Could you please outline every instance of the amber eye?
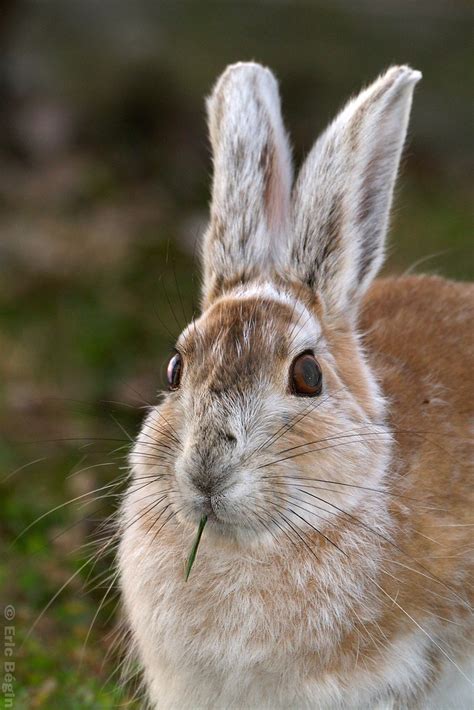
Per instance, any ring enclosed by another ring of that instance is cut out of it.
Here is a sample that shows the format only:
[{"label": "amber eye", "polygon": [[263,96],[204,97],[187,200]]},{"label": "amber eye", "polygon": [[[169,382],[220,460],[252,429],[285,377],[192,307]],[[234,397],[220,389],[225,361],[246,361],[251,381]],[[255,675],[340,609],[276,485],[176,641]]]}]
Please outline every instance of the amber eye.
[{"label": "amber eye", "polygon": [[180,354],[176,353],[170,360],[168,364],[167,371],[167,377],[168,385],[170,390],[175,390],[179,388],[181,378],[182,368],[182,359]]},{"label": "amber eye", "polygon": [[290,369],[290,388],[293,393],[300,396],[316,396],[320,394],[322,389],[322,373],[318,362],[311,352],[305,352],[295,358]]}]

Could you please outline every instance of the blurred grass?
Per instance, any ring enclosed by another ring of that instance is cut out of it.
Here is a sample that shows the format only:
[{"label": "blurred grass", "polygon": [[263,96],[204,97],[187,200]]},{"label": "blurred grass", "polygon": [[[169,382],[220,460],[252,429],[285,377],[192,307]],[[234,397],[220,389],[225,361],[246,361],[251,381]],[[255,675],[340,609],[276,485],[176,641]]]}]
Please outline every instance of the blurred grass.
[{"label": "blurred grass", "polygon": [[[42,518],[11,546],[12,541],[33,521],[64,502],[125,477],[125,449],[137,431],[145,408],[156,400],[173,340],[198,307],[200,281],[196,243],[205,220],[210,170],[202,98],[227,61],[252,58],[271,64],[281,77],[286,119],[295,141],[295,162],[300,163],[315,137],[348,95],[392,61],[409,61],[426,74],[414,101],[413,127],[395,205],[386,273],[399,273],[410,268],[467,280],[473,277],[472,226],[468,110],[469,23],[461,2],[455,12],[442,3],[364,3],[359,10],[346,3],[158,3],[103,3],[87,2],[14,3],[11,23],[0,35],[0,81],[6,125],[0,136],[0,431],[0,583],[2,603],[16,605],[16,708],[111,708],[132,701],[133,690],[121,689],[116,671],[121,659],[111,634],[120,617],[113,594],[95,618],[113,568],[112,554],[78,571],[87,558],[87,543],[103,534],[100,523],[115,509],[116,497],[86,504],[87,496]],[[42,617],[40,613],[71,575],[76,575]],[[84,654],[82,648],[94,620]]]}]

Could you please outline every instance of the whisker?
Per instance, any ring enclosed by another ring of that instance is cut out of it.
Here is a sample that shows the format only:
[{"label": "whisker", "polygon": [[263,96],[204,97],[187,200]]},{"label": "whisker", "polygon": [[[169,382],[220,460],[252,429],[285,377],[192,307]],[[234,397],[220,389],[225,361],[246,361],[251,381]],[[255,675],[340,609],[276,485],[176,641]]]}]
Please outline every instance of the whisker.
[{"label": "whisker", "polygon": [[[166,493],[146,507],[144,511],[140,511],[140,513],[134,516],[131,521],[126,521],[122,529],[122,534],[127,530],[140,521],[144,517],[147,515],[159,505],[167,498],[167,493]],[[150,528],[145,532],[148,534],[154,525],[156,521],[156,519]]]},{"label": "whisker", "polygon": [[[296,516],[304,522],[311,528],[319,535],[338,550],[341,553],[347,557],[348,555],[335,543],[320,530],[307,520],[295,511],[292,508],[297,507],[311,514],[316,515],[298,503],[293,502],[293,500],[289,501],[284,497],[280,495],[279,498],[282,500],[286,500],[292,507],[288,509],[292,514]],[[324,516],[316,516],[321,518]],[[321,510],[325,510],[322,507]]]},{"label": "whisker", "polygon": [[[403,548],[395,543],[387,536],[365,523],[355,516],[327,500],[298,488],[300,492],[313,497],[323,503],[330,506],[352,520],[353,522],[384,541],[406,557],[411,560],[427,573],[426,576],[432,581],[436,581],[447,589],[464,605],[470,608],[470,605],[447,583],[434,574],[425,566],[406,552]],[[320,505],[314,507],[321,509]]]},{"label": "whisker", "polygon": [[359,437],[363,438],[365,435],[374,436],[391,434],[391,432],[386,430],[379,432],[374,431],[365,433],[357,431],[357,429],[363,429],[370,425],[364,425],[347,432],[339,433],[338,434],[307,442],[284,449],[276,452],[276,455],[279,455],[290,452],[303,447],[317,444],[348,437]]},{"label": "whisker", "polygon": [[48,460],[47,457],[41,457],[29,462],[22,465],[5,475],[0,481],[1,484],[3,484],[11,478],[22,471],[29,467],[42,462]]},{"label": "whisker", "polygon": [[[175,511],[172,510],[170,514],[166,520],[164,521],[155,534],[150,544],[153,544],[157,537],[160,532],[170,520],[174,518],[180,511],[180,509],[179,509]],[[165,509],[171,505],[170,503],[169,505],[165,507]]]},{"label": "whisker", "polygon": [[[313,402],[311,401],[303,410],[303,412],[297,412],[290,420],[290,422],[285,423],[272,435],[264,442],[249,454],[246,460],[247,460],[257,453],[266,450],[279,439],[290,431],[301,421],[321,405],[328,401],[330,395],[329,393]],[[343,387],[336,391],[336,395],[340,391],[347,388]]]},{"label": "whisker", "polygon": [[45,614],[51,606],[64,590],[82,571],[92,560],[88,559],[77,569],[59,589],[53,596],[46,605],[31,626],[27,632],[20,646],[19,650],[22,650],[26,642],[30,637],[34,630]]},{"label": "whisker", "polygon": [[120,573],[119,570],[113,574],[112,581],[104,594],[91,622],[89,627],[80,653],[79,664],[79,668],[81,668],[84,658],[87,645],[95,623],[105,603],[107,598],[117,579]]},{"label": "whisker", "polygon": [[[319,479],[310,477],[298,476],[291,474],[286,475],[282,474],[275,474],[261,477],[278,485],[288,485],[287,479],[295,483],[302,481],[308,481],[358,489],[402,499],[417,502],[424,503],[423,499],[415,498],[383,489],[327,479]],[[305,484],[299,484],[305,489],[322,490],[335,493],[340,493],[340,491],[324,487]],[[444,511],[447,509],[432,506],[424,505],[423,510]]]},{"label": "whisker", "polygon": [[[321,561],[320,560],[314,551],[299,533],[298,531],[286,517],[283,513],[280,512],[279,515],[290,527],[297,536],[319,563]],[[297,544],[297,548],[298,550],[298,546]]]},{"label": "whisker", "polygon": [[111,466],[115,466],[117,464],[114,462],[100,462],[102,463],[93,464],[89,466],[82,468],[67,475],[65,480],[68,480],[73,477],[97,468],[99,468]]},{"label": "whisker", "polygon": [[[87,492],[54,507],[41,515],[37,518],[19,533],[10,545],[10,548],[14,546],[18,540],[26,534],[32,527],[51,514],[73,503],[92,495],[97,492],[116,487],[120,484],[116,483],[111,483],[91,491]],[[96,499],[104,498],[101,496]]]}]

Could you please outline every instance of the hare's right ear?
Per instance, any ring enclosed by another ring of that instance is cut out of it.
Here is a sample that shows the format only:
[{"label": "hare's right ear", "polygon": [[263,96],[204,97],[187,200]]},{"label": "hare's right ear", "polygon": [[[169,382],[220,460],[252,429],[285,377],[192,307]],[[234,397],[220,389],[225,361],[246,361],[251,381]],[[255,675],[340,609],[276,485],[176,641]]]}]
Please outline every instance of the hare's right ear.
[{"label": "hare's right ear", "polygon": [[354,317],[361,298],[383,261],[386,232],[394,185],[407,128],[413,89],[421,74],[404,65],[392,68],[350,102],[318,140],[303,166],[295,187],[294,212],[292,239],[286,259],[286,273],[319,292],[330,317]]},{"label": "hare's right ear", "polygon": [[248,280],[271,271],[271,264],[275,262],[282,250],[281,243],[288,228],[290,195],[292,175],[290,151],[281,116],[279,94],[276,80],[269,70],[255,63],[238,63],[227,68],[218,81],[207,103],[214,170],[210,223],[204,242],[204,305],[206,306],[230,285]]}]

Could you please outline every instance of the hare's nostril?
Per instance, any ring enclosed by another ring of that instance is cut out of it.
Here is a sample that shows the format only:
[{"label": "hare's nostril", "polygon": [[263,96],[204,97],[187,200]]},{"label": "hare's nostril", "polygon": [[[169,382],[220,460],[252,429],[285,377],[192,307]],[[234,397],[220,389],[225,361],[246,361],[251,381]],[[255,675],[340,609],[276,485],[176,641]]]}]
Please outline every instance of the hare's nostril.
[{"label": "hare's nostril", "polygon": [[213,495],[215,486],[214,486],[213,482],[208,479],[204,479],[198,476],[193,476],[191,480],[196,490],[201,494],[207,498],[209,498]]},{"label": "hare's nostril", "polygon": [[232,433],[228,432],[223,432],[223,436],[224,440],[228,442],[228,443],[235,444],[237,440],[235,436]]}]

